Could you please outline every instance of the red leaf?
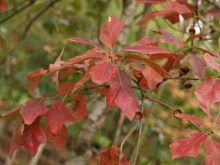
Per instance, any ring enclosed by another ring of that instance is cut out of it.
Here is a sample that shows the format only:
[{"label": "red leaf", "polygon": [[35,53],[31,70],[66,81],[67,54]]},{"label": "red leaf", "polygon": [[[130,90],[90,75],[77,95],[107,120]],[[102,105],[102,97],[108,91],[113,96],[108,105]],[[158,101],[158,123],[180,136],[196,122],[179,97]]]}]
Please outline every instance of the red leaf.
[{"label": "red leaf", "polygon": [[99,154],[99,165],[119,165],[119,155],[118,150],[116,146],[112,146],[112,147],[107,149],[103,151]]},{"label": "red leaf", "polygon": [[61,59],[64,52],[64,48],[63,48],[60,54],[55,61],[55,63],[54,64],[50,64],[49,66],[49,70],[51,74],[52,80],[53,83],[58,84],[58,78],[59,74],[58,76],[59,72],[58,74],[57,68],[60,68],[63,63],[64,63]]},{"label": "red leaf", "polygon": [[119,165],[130,165],[130,162],[126,160],[120,160]]},{"label": "red leaf", "polygon": [[188,120],[190,122],[199,126],[203,127],[204,126],[203,121],[199,116],[195,115],[185,114],[181,113],[177,113],[176,112],[175,117]]},{"label": "red leaf", "polygon": [[200,106],[204,112],[208,115],[209,118],[211,118],[210,109],[213,104],[217,102],[220,102],[220,93],[217,91],[220,91],[220,81],[219,79],[211,78],[206,78],[203,84],[198,88],[194,92],[200,104]]},{"label": "red leaf", "polygon": [[28,100],[22,108],[21,107],[20,114],[21,114],[25,124],[29,125],[33,123],[37,117],[41,116],[47,112],[47,108],[44,105],[44,103],[45,99],[43,98],[36,99],[34,98],[29,100]]},{"label": "red leaf", "polygon": [[95,47],[101,49],[100,45],[95,42],[82,37],[76,37],[68,39],[69,41],[79,43],[90,45]]},{"label": "red leaf", "polygon": [[47,139],[43,129],[40,127],[39,120],[29,125],[25,125],[24,128],[23,132],[20,138],[19,145],[22,146],[32,155],[36,154],[36,153],[38,149],[39,145],[47,141]]},{"label": "red leaf", "polygon": [[164,11],[166,11],[171,12],[169,11],[173,12],[176,12],[180,14],[189,13],[191,13],[191,11],[185,4],[171,1],[168,1],[168,2],[165,6],[163,10]]},{"label": "red leaf", "polygon": [[161,36],[160,35],[160,40],[158,40],[162,43],[173,43],[180,47],[184,46],[183,45],[183,41],[180,40],[176,38],[171,34],[170,33],[163,30],[159,30],[161,31],[159,32]]},{"label": "red leaf", "polygon": [[102,61],[98,63],[96,63],[96,64],[91,70],[92,81],[95,83],[100,84],[107,82],[110,80],[112,74],[116,72],[116,68],[113,63],[109,60],[107,61]]},{"label": "red leaf", "polygon": [[96,49],[91,49],[93,50],[88,50],[85,54],[76,56],[72,58],[70,58],[66,63],[65,61],[65,65],[63,67],[59,68],[58,69],[58,70],[66,67],[73,67],[73,64],[79,63],[79,62],[92,59],[104,59],[106,58],[105,53]]},{"label": "red leaf", "polygon": [[219,154],[220,156],[220,144],[214,141],[206,141],[205,144],[205,148],[207,152],[205,158],[205,165],[219,165],[220,159]]},{"label": "red leaf", "polygon": [[75,91],[83,85],[81,84],[83,84],[90,79],[90,74],[92,66],[92,64],[86,71],[81,79],[76,83],[75,82],[74,91]]},{"label": "red leaf", "polygon": [[40,68],[32,72],[27,75],[28,85],[28,89],[30,94],[34,95],[34,92],[37,87],[41,81],[43,76],[44,75],[48,72],[42,68]]},{"label": "red leaf", "polygon": [[151,4],[155,3],[164,2],[164,0],[137,0],[138,2],[146,4]]},{"label": "red leaf", "polygon": [[172,152],[172,159],[174,159],[182,157],[197,157],[199,153],[199,149],[201,144],[202,143],[208,138],[208,134],[203,132],[198,132],[200,133],[195,133],[191,134],[191,136],[187,138],[177,141],[171,144],[170,143],[170,147]]},{"label": "red leaf", "polygon": [[161,11],[153,11],[153,12],[145,14],[143,17],[143,18],[140,19],[138,23],[138,24],[143,25],[152,19],[156,18],[155,17],[164,15],[165,14]]},{"label": "red leaf", "polygon": [[209,13],[212,17],[213,16],[217,18],[220,18],[220,10],[218,9],[212,9],[208,11],[208,15]]},{"label": "red leaf", "polygon": [[134,117],[137,109],[138,107],[138,102],[134,91],[132,88],[131,83],[131,79],[125,72],[121,71],[118,74],[117,72],[113,74],[110,80],[110,89],[108,90],[107,97],[107,101],[108,105],[116,106],[120,108],[123,112],[129,119],[129,120],[133,120]]},{"label": "red leaf", "polygon": [[62,150],[64,148],[67,138],[68,140],[69,134],[67,129],[64,125],[61,130],[55,134],[54,134],[49,130],[48,129],[46,133],[48,141],[54,145],[57,150]]},{"label": "red leaf", "polygon": [[8,4],[7,0],[1,0],[0,9],[1,14],[2,13],[6,12],[8,5]]},{"label": "red leaf", "polygon": [[70,93],[74,88],[75,84],[71,82],[68,82],[61,84],[58,89],[57,93],[60,95],[64,95]]},{"label": "red leaf", "polygon": [[219,73],[220,71],[220,66],[215,60],[215,58],[207,53],[205,53],[204,58],[204,59],[209,67],[218,71]]},{"label": "red leaf", "polygon": [[168,51],[164,49],[157,46],[157,44],[153,43],[153,38],[151,37],[145,37],[143,38],[132,45],[130,46],[128,46],[122,49],[122,51],[127,51],[141,53],[148,54],[152,55],[150,54],[168,53]]},{"label": "red leaf", "polygon": [[167,77],[168,75],[171,79],[172,77],[165,69],[161,68],[162,67],[153,61],[147,58],[142,57],[134,54],[128,54],[130,55],[126,55],[125,58],[129,58],[143,62],[147,63],[150,67],[154,69],[157,73],[163,77],[167,75]]},{"label": "red leaf", "polygon": [[66,122],[68,122],[73,121],[73,117],[72,115],[67,109],[65,105],[62,101],[58,100],[55,100],[53,106],[49,109],[47,113],[46,112],[47,125],[49,129],[53,134],[57,134],[62,128]]},{"label": "red leaf", "polygon": [[115,44],[117,42],[118,36],[124,25],[124,21],[120,20],[117,20],[114,16],[110,16],[108,20],[102,27],[100,31],[100,35],[99,38],[107,47],[112,48]]},{"label": "red leaf", "polygon": [[81,93],[77,95],[74,95],[73,100],[74,105],[72,109],[73,111],[73,116],[74,120],[79,121],[83,120],[88,114],[87,105],[87,101],[86,96],[82,93]]},{"label": "red leaf", "polygon": [[150,90],[154,90],[157,86],[157,84],[163,81],[163,77],[161,76],[154,70],[150,67],[145,67],[142,71],[142,73],[144,77],[147,81],[148,87]]},{"label": "red leaf", "polygon": [[190,56],[189,58],[189,62],[195,71],[197,76],[198,76],[199,79],[202,79],[204,74],[205,67],[205,63],[200,59],[194,56]]}]

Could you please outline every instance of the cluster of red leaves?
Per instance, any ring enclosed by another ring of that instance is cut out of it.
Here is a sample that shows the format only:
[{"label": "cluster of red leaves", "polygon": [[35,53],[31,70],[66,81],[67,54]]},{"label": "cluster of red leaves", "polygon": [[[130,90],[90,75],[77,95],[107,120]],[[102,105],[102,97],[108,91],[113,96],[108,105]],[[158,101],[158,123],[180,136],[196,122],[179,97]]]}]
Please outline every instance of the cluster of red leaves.
[{"label": "cluster of red leaves", "polygon": [[[66,122],[74,122],[83,120],[88,114],[86,97],[83,93],[84,87],[104,85],[95,91],[106,96],[108,107],[115,106],[119,108],[129,120],[133,120],[139,107],[138,99],[132,84],[132,80],[134,80],[136,87],[148,90],[155,91],[159,83],[162,83],[165,77],[173,78],[169,72],[175,69],[180,69],[180,62],[183,58],[182,54],[172,53],[165,49],[160,47],[160,43],[170,43],[174,44],[179,48],[183,47],[183,41],[176,38],[170,33],[163,30],[153,32],[160,35],[159,40],[155,42],[154,37],[146,36],[133,44],[116,51],[115,45],[118,39],[119,34],[124,26],[124,21],[111,16],[106,23],[101,27],[99,39],[106,48],[91,40],[80,37],[69,38],[68,41],[89,45],[94,48],[85,53],[66,60],[62,60],[63,50],[57,58],[54,64],[50,64],[49,69],[47,70],[40,68],[32,72],[27,75],[28,85],[28,89],[33,98],[29,100],[22,106],[17,108],[22,118],[22,122],[18,129],[14,132],[9,148],[9,153],[12,154],[19,147],[24,147],[29,153],[33,155],[37,152],[39,145],[48,141],[54,145],[57,149],[62,149],[68,136],[68,130],[65,125]],[[216,142],[207,140],[211,133],[203,132],[193,133],[190,137],[175,142],[170,145],[173,159],[181,157],[198,157],[200,145],[204,142],[207,153],[206,156],[206,164],[217,164],[220,145]],[[189,4],[184,0],[177,0],[176,2],[168,1],[161,11],[155,11],[144,16],[139,23],[142,24],[157,16],[165,18],[174,23],[179,22],[179,13],[186,19],[191,18],[195,12],[195,6]],[[220,96],[217,89],[220,88],[220,82],[218,78],[206,78],[204,82],[195,92],[197,98],[203,111],[212,119],[211,110],[211,106],[215,103],[220,101]],[[46,106],[47,98],[34,98],[35,91],[43,78],[47,73],[51,76],[52,82],[57,84],[58,88],[55,96],[64,96],[65,99],[69,93],[73,96],[72,110],[68,110],[64,102],[57,99],[53,100],[52,106]],[[201,51],[205,53],[204,60],[194,56],[189,56],[189,62],[194,70],[198,78],[202,80],[204,77],[204,69],[206,65],[215,70],[220,71],[219,66],[215,59],[220,57],[212,52],[196,47]],[[115,165],[129,165],[129,162],[120,157],[117,146],[113,146],[99,154],[100,165],[110,164]],[[182,119],[186,119],[194,125],[200,128],[204,127],[203,121],[199,116],[181,113],[174,113],[175,117]],[[84,71],[81,79],[77,83],[70,82],[66,82],[59,84],[60,79],[73,75],[80,71]],[[137,0],[145,4],[152,4],[162,2],[165,0]],[[166,59],[165,65],[161,66],[154,61],[157,60],[162,60]],[[41,118],[45,118],[46,122],[45,126],[42,125]],[[86,82],[91,79],[92,83],[87,86]],[[220,124],[220,118],[217,118],[216,123]],[[2,4],[7,2],[3,0]]]}]

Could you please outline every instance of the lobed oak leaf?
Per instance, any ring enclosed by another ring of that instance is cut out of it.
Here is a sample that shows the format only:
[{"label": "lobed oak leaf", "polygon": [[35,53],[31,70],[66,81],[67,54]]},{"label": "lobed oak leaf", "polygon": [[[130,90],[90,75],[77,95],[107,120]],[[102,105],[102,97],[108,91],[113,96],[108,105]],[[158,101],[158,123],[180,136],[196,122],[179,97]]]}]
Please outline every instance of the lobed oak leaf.
[{"label": "lobed oak leaf", "polygon": [[199,79],[202,79],[204,74],[205,67],[205,63],[200,59],[196,57],[191,55],[189,58],[189,62],[195,71],[195,72]]},{"label": "lobed oak leaf", "polygon": [[68,39],[69,41],[79,43],[85,44],[96,47],[96,48],[101,49],[101,46],[97,43],[88,39],[81,37],[76,37]]},{"label": "lobed oak leaf", "polygon": [[133,120],[134,117],[137,109],[138,109],[138,103],[134,90],[132,89],[131,82],[131,78],[125,72],[121,71],[120,71],[113,74],[110,80],[110,89],[108,90],[107,97],[107,104],[110,106],[116,106],[120,108],[125,115],[126,116],[130,119],[128,120]]},{"label": "lobed oak leaf", "polygon": [[113,63],[109,60],[105,61],[102,61],[98,63],[96,63],[96,65],[92,68],[90,74],[91,72],[91,77],[93,82],[99,84],[101,84],[109,81],[111,77],[112,74],[116,72],[116,68]]},{"label": "lobed oak leaf", "polygon": [[37,121],[36,121],[30,125],[24,125],[24,129],[20,138],[19,145],[19,146],[23,146],[31,155],[35,155],[40,145],[41,144],[47,141],[47,139],[44,131],[40,126],[39,120]]},{"label": "lobed oak leaf", "polygon": [[156,89],[158,83],[162,82],[163,81],[163,77],[159,74],[153,69],[150,67],[149,66],[145,67],[142,71],[142,73],[144,77],[147,82],[148,87],[151,91],[152,90]]},{"label": "lobed oak leaf", "polygon": [[205,165],[219,165],[220,159],[219,154],[220,156],[220,144],[214,141],[206,141],[204,145],[206,150],[205,163]]},{"label": "lobed oak leaf", "polygon": [[203,127],[204,125],[203,121],[199,116],[195,115],[186,114],[180,113],[175,113],[175,117],[188,120],[190,122],[199,126]]},{"label": "lobed oak leaf", "polygon": [[43,76],[44,75],[48,72],[42,68],[40,68],[36,70],[31,72],[32,73],[27,74],[28,88],[29,93],[33,95],[34,95],[34,92],[37,87],[41,81]]},{"label": "lobed oak leaf", "polygon": [[100,34],[99,38],[107,47],[112,48],[115,44],[117,42],[118,36],[120,32],[123,28],[124,26],[124,22],[123,20],[119,20],[115,17],[114,16],[110,16],[107,22],[102,26],[100,30]]},{"label": "lobed oak leaf", "polygon": [[53,134],[57,134],[62,128],[66,122],[69,122],[73,121],[73,117],[71,113],[68,110],[63,102],[59,100],[55,100],[52,106],[45,115],[46,115],[47,126],[49,129]]},{"label": "lobed oak leaf", "polygon": [[213,69],[218,71],[219,73],[220,71],[220,66],[215,60],[216,58],[207,53],[205,53],[204,58],[204,59],[209,67]]},{"label": "lobed oak leaf", "polygon": [[73,115],[74,120],[79,121],[83,120],[88,114],[87,105],[87,100],[86,96],[82,93],[81,93],[77,95],[74,95],[73,98],[73,104],[74,104],[72,109]]},{"label": "lobed oak leaf", "polygon": [[220,81],[219,79],[211,78],[206,78],[203,84],[198,88],[194,92],[200,104],[200,106],[204,112],[208,115],[209,118],[211,118],[211,115],[210,110],[212,105],[217,102],[220,102],[220,93],[218,92],[220,89]]},{"label": "lobed oak leaf", "polygon": [[69,134],[67,128],[64,126],[63,126],[60,131],[55,134],[53,134],[48,128],[46,131],[46,135],[49,142],[52,143],[57,150],[62,150],[64,148],[67,138],[68,140]]},{"label": "lobed oak leaf", "polygon": [[113,146],[105,150],[100,153],[99,154],[99,165],[119,165],[119,157],[118,148],[115,146]]},{"label": "lobed oak leaf", "polygon": [[21,107],[20,113],[23,119],[25,124],[29,125],[33,123],[37,118],[38,117],[43,115],[47,112],[47,108],[44,105],[44,103],[45,99],[43,98],[37,98],[39,99],[34,98],[29,100],[28,100],[22,108]]},{"label": "lobed oak leaf", "polygon": [[174,159],[182,157],[197,157],[199,153],[199,149],[202,142],[203,143],[208,138],[208,134],[204,132],[197,132],[199,133],[194,133],[192,134],[188,137],[184,139],[174,142],[168,146],[171,148],[172,154],[172,159]]}]

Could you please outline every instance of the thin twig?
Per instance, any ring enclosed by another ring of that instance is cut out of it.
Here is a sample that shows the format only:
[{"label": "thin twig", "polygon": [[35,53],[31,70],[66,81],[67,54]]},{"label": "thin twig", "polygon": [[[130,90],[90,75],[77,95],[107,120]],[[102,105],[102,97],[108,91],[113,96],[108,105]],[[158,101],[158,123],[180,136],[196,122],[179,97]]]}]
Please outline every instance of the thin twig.
[{"label": "thin twig", "polygon": [[22,12],[26,9],[33,5],[37,0],[32,0],[22,6],[18,9],[14,9],[16,10],[11,14],[1,20],[0,19],[0,24],[1,24],[9,20],[21,12]]},{"label": "thin twig", "polygon": [[173,111],[176,109],[171,106],[159,100],[147,97],[146,95],[145,97],[146,99],[156,103],[160,103],[159,104],[164,106]]},{"label": "thin twig", "polygon": [[124,157],[123,156],[123,147],[126,142],[128,139],[133,133],[136,129],[138,127],[135,126],[133,127],[132,127],[122,141],[120,147],[120,158]]},{"label": "thin twig", "polygon": [[118,142],[121,131],[125,117],[125,116],[121,111],[120,116],[121,117],[119,117],[117,126],[114,137],[113,142],[113,144],[117,144]]},{"label": "thin twig", "polygon": [[29,31],[33,23],[41,16],[50,8],[56,3],[62,0],[54,0],[49,3],[35,15],[29,22],[26,26],[23,33],[22,34],[20,38],[20,40],[24,39]]}]

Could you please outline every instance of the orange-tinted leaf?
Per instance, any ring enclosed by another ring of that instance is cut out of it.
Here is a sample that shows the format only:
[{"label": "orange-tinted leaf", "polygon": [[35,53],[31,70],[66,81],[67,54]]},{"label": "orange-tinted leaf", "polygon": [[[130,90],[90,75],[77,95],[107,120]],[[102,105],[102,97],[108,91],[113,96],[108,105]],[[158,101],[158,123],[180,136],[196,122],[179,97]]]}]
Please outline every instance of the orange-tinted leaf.
[{"label": "orange-tinted leaf", "polygon": [[55,100],[53,105],[48,111],[46,114],[47,124],[47,126],[49,129],[53,134],[57,134],[62,128],[66,122],[68,122],[73,121],[73,117],[71,113],[68,110],[63,102],[59,100]]},{"label": "orange-tinted leaf", "polygon": [[107,149],[103,151],[99,154],[99,165],[119,165],[119,155],[118,150],[116,146],[112,146],[112,147]]},{"label": "orange-tinted leaf", "polygon": [[204,74],[205,67],[205,63],[200,59],[194,56],[190,56],[189,58],[189,62],[195,71],[195,72],[199,79],[202,79]]},{"label": "orange-tinted leaf", "polygon": [[47,108],[44,105],[45,98],[44,100],[44,98],[40,98],[38,99],[34,98],[29,100],[28,100],[22,108],[21,107],[20,114],[21,114],[25,124],[29,125],[33,123],[37,117],[41,116],[47,112]]},{"label": "orange-tinted leaf", "polygon": [[190,122],[199,126],[203,127],[204,126],[203,121],[199,116],[195,115],[185,114],[181,113],[177,113],[176,112],[175,117],[188,120]]},{"label": "orange-tinted leaf", "polygon": [[172,159],[174,159],[182,157],[197,157],[199,153],[199,149],[202,142],[203,143],[208,138],[208,134],[204,132],[200,132],[198,133],[194,133],[189,136],[189,137],[175,142],[171,144],[170,143],[170,147],[172,152]]},{"label": "orange-tinted leaf", "polygon": [[142,71],[143,77],[144,75],[145,80],[147,80],[148,87],[150,90],[154,90],[156,88],[157,84],[163,81],[163,77],[161,76],[154,70],[150,67],[145,67]]},{"label": "orange-tinted leaf", "polygon": [[204,112],[205,112],[208,116],[210,119],[211,117],[210,109],[213,104],[217,102],[220,102],[220,92],[219,94],[220,88],[220,81],[219,79],[211,78],[206,78],[203,84],[198,88],[194,92],[200,104],[200,106]]},{"label": "orange-tinted leaf", "polygon": [[74,88],[75,84],[71,82],[68,82],[61,84],[58,89],[57,93],[60,95],[64,95],[70,93]]},{"label": "orange-tinted leaf", "polygon": [[47,141],[47,139],[44,131],[40,126],[39,121],[40,120],[36,121],[30,125],[25,125],[24,128],[23,132],[20,138],[19,145],[24,147],[31,155],[35,155],[40,145],[41,144]]},{"label": "orange-tinted leaf", "polygon": [[100,31],[100,35],[99,38],[107,47],[112,48],[115,44],[117,42],[118,36],[124,25],[124,21],[120,20],[119,20],[113,16],[110,16],[108,20],[102,27]]},{"label": "orange-tinted leaf", "polygon": [[90,45],[95,47],[101,49],[100,45],[95,42],[82,37],[76,37],[68,39],[69,41],[79,43]]},{"label": "orange-tinted leaf", "polygon": [[82,93],[81,93],[77,95],[74,95],[73,100],[73,109],[72,107],[73,112],[73,116],[74,120],[79,121],[83,120],[88,114],[87,105],[87,100],[86,96]]},{"label": "orange-tinted leaf", "polygon": [[109,60],[107,61],[102,61],[98,63],[96,63],[96,65],[92,68],[90,73],[91,73],[92,80],[94,83],[101,84],[109,81],[111,77],[112,74],[116,72],[116,68],[113,63]]},{"label": "orange-tinted leaf", "polygon": [[44,75],[48,72],[42,68],[40,68],[32,72],[27,75],[28,85],[28,89],[30,93],[31,94],[33,95],[35,90],[41,81],[43,76]]},{"label": "orange-tinted leaf", "polygon": [[56,149],[58,150],[62,150],[64,148],[66,141],[69,136],[69,134],[67,129],[64,125],[61,130],[55,134],[51,133],[51,132],[48,128],[46,132],[46,133],[48,141],[53,144]]},{"label": "orange-tinted leaf", "polygon": [[220,64],[219,64],[215,61],[215,57],[212,56],[207,53],[205,53],[204,58],[204,59],[209,67],[218,71],[219,73],[220,71]]},{"label": "orange-tinted leaf", "polygon": [[138,102],[134,91],[132,88],[131,83],[131,79],[125,72],[121,71],[118,74],[117,72],[113,74],[110,80],[110,89],[108,90],[107,97],[107,102],[109,106],[116,106],[120,108],[125,115],[126,116],[130,119],[128,120],[133,120],[134,117],[137,109],[138,107]]},{"label": "orange-tinted leaf", "polygon": [[205,161],[205,165],[219,165],[220,159],[219,154],[220,156],[220,144],[214,141],[206,141],[204,147],[205,145],[206,152]]}]

